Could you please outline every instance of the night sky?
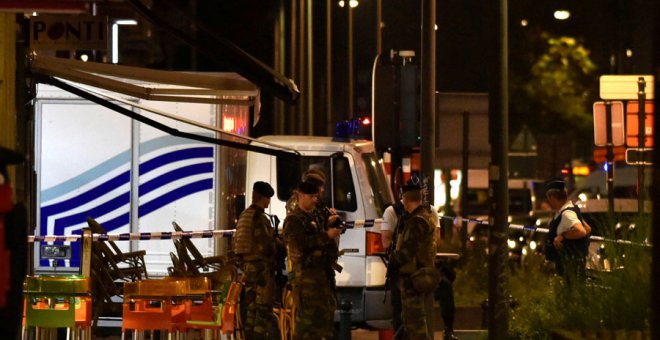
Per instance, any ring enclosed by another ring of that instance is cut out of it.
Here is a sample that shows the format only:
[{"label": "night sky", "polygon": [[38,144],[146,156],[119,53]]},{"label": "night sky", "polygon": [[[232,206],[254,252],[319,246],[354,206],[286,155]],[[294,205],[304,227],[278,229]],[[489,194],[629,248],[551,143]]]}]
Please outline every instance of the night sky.
[{"label": "night sky", "polygon": [[[626,73],[630,74],[651,73],[651,16],[652,0],[584,0],[576,1],[538,0],[511,0],[509,4],[509,51],[511,55],[518,53],[523,43],[525,30],[541,30],[556,34],[577,37],[592,53],[592,58],[598,67],[597,74]],[[464,91],[469,92],[485,92],[488,88],[487,51],[491,14],[486,12],[483,0],[437,0],[437,90],[444,92]],[[274,53],[274,27],[278,5],[277,1],[244,0],[240,1],[197,1],[195,12],[202,23],[219,35],[227,38],[268,65],[273,65]],[[376,0],[362,0],[354,12],[355,114],[370,112],[372,64],[376,53]],[[421,1],[401,0],[383,0],[383,53],[387,55],[390,49],[417,51],[416,63],[420,62],[420,13]],[[333,6],[333,102],[337,110],[345,109],[347,101],[347,9]],[[314,1],[314,55],[316,91],[323,92],[325,61],[325,1]],[[189,53],[185,47],[179,47],[169,64],[171,68],[187,69],[191,67]],[[206,59],[198,55],[196,69],[204,71],[229,70],[223,61]],[[556,21],[552,13],[560,6],[570,9],[572,15],[567,21]],[[263,102],[265,112],[271,110],[272,105],[265,95]],[[625,57],[626,48],[633,50],[632,57]],[[525,28],[519,24],[524,18],[529,22]],[[610,65],[611,56],[617,57],[617,63]],[[322,109],[322,101],[317,99],[318,106]],[[178,2],[187,7],[188,1]]]}]

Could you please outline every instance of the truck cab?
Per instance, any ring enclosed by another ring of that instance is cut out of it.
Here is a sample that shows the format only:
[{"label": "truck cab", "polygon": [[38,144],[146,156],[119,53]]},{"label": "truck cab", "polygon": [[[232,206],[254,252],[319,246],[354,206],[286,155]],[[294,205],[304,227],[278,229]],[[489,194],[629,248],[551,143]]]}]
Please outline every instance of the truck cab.
[{"label": "truck cab", "polygon": [[[347,250],[337,261],[343,268],[342,273],[336,273],[338,303],[347,300],[352,301],[352,322],[389,319],[391,316],[389,303],[383,302],[386,268],[378,253],[382,252],[379,236],[372,220],[381,218],[384,208],[393,203],[393,195],[386,179],[382,163],[376,155],[373,143],[365,140],[334,141],[329,137],[289,136],[263,136],[256,143],[273,144],[296,150],[301,156],[298,162],[249,151],[247,157],[246,188],[250,188],[255,181],[269,182],[275,191],[268,213],[276,215],[283,221],[286,216],[286,202],[290,199],[297,184],[306,170],[313,167],[322,169],[326,175],[326,188],[323,200],[327,206],[335,208],[342,219],[347,222],[357,222],[340,237],[339,249]],[[251,191],[246,192],[246,202],[251,202]]]}]

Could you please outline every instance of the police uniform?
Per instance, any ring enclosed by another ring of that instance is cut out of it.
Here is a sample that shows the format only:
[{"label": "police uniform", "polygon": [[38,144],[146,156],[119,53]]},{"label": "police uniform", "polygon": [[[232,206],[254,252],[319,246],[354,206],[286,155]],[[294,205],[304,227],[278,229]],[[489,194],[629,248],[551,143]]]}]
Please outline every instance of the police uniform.
[{"label": "police uniform", "polygon": [[[278,297],[275,278],[275,262],[277,247],[277,242],[273,236],[274,231],[270,221],[263,208],[253,203],[240,216],[237,224],[234,245],[234,252],[241,257],[245,288],[245,297],[242,303],[244,310],[243,317],[245,339],[276,339],[280,337],[276,319],[273,313],[273,305],[276,297]],[[274,193],[270,185],[264,182],[254,182],[253,191],[265,197],[272,197]]]},{"label": "police uniform", "polygon": [[411,215],[405,220],[401,233],[398,237],[395,251],[392,257],[393,262],[398,266],[400,275],[399,286],[401,293],[403,326],[408,339],[433,339],[431,323],[432,294],[439,280],[439,276],[434,266],[435,250],[434,229],[433,218],[425,206],[421,205],[409,214]]},{"label": "police uniform", "polygon": [[[578,222],[586,225],[579,208],[570,201],[566,201],[556,214],[550,223],[548,235],[546,241],[546,259],[555,263],[557,274],[564,277],[569,284],[575,282],[583,281],[586,277],[586,258],[588,254],[589,242],[589,236],[577,239],[564,239],[562,242],[563,245],[560,250],[555,247],[553,241],[560,234],[569,230],[571,226]],[[553,181],[546,184],[546,190],[565,190],[565,183],[562,181]]]},{"label": "police uniform", "polygon": [[[329,238],[323,226],[319,224],[313,212],[307,213],[298,206],[287,217],[284,222],[284,233],[289,265],[289,278],[292,288],[297,311],[295,318],[295,339],[331,339],[334,335],[334,327],[333,323],[336,304],[333,286],[334,278],[334,273],[332,268],[333,258],[327,254],[327,250],[330,245],[335,243],[333,239]],[[318,187],[305,182],[298,187],[298,191],[307,194],[313,194],[318,193]]]}]

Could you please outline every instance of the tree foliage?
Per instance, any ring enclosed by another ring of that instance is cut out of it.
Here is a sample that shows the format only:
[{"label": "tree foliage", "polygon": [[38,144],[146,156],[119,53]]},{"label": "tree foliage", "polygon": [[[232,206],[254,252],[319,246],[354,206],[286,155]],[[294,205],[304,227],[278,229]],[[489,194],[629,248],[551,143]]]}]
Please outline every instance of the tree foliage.
[{"label": "tree foliage", "polygon": [[544,32],[529,32],[519,41],[513,42],[511,47],[518,50],[511,53],[510,70],[512,131],[516,132],[523,124],[529,125],[533,132],[540,133],[571,132],[577,136],[584,135],[591,136],[592,116],[591,107],[598,84],[595,74],[596,66],[591,59],[589,50],[577,39],[564,36],[554,36]]}]

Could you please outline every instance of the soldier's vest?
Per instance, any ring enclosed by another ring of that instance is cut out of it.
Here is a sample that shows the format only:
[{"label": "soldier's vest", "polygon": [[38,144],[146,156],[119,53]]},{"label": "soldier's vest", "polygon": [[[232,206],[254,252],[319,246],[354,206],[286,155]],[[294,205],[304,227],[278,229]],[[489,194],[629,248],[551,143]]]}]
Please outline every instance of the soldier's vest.
[{"label": "soldier's vest", "polygon": [[402,226],[403,229],[398,237],[396,246],[395,253],[400,251],[403,241],[406,237],[407,230],[406,226],[416,223],[422,224],[426,227],[423,236],[418,244],[417,250],[414,257],[413,261],[409,263],[400,264],[399,270],[401,274],[408,275],[413,273],[419,269],[425,267],[433,268],[434,266],[435,253],[434,230],[434,224],[432,216],[426,211],[425,207],[421,206],[416,209],[411,214]]},{"label": "soldier's vest", "polygon": [[244,260],[271,260],[275,253],[272,227],[270,225],[270,221],[262,210],[254,206],[250,206],[240,215],[236,230],[234,237],[234,251],[237,255],[241,255]]},{"label": "soldier's vest", "polygon": [[[325,253],[323,248],[311,249],[305,252],[298,249],[292,249],[287,244],[288,262],[288,271],[291,272],[310,267],[324,267],[325,263],[329,261],[324,257]],[[288,218],[297,218],[305,227],[305,233],[308,235],[314,235],[323,232],[322,226],[319,226],[314,215],[306,213],[299,209],[295,209]]]}]

